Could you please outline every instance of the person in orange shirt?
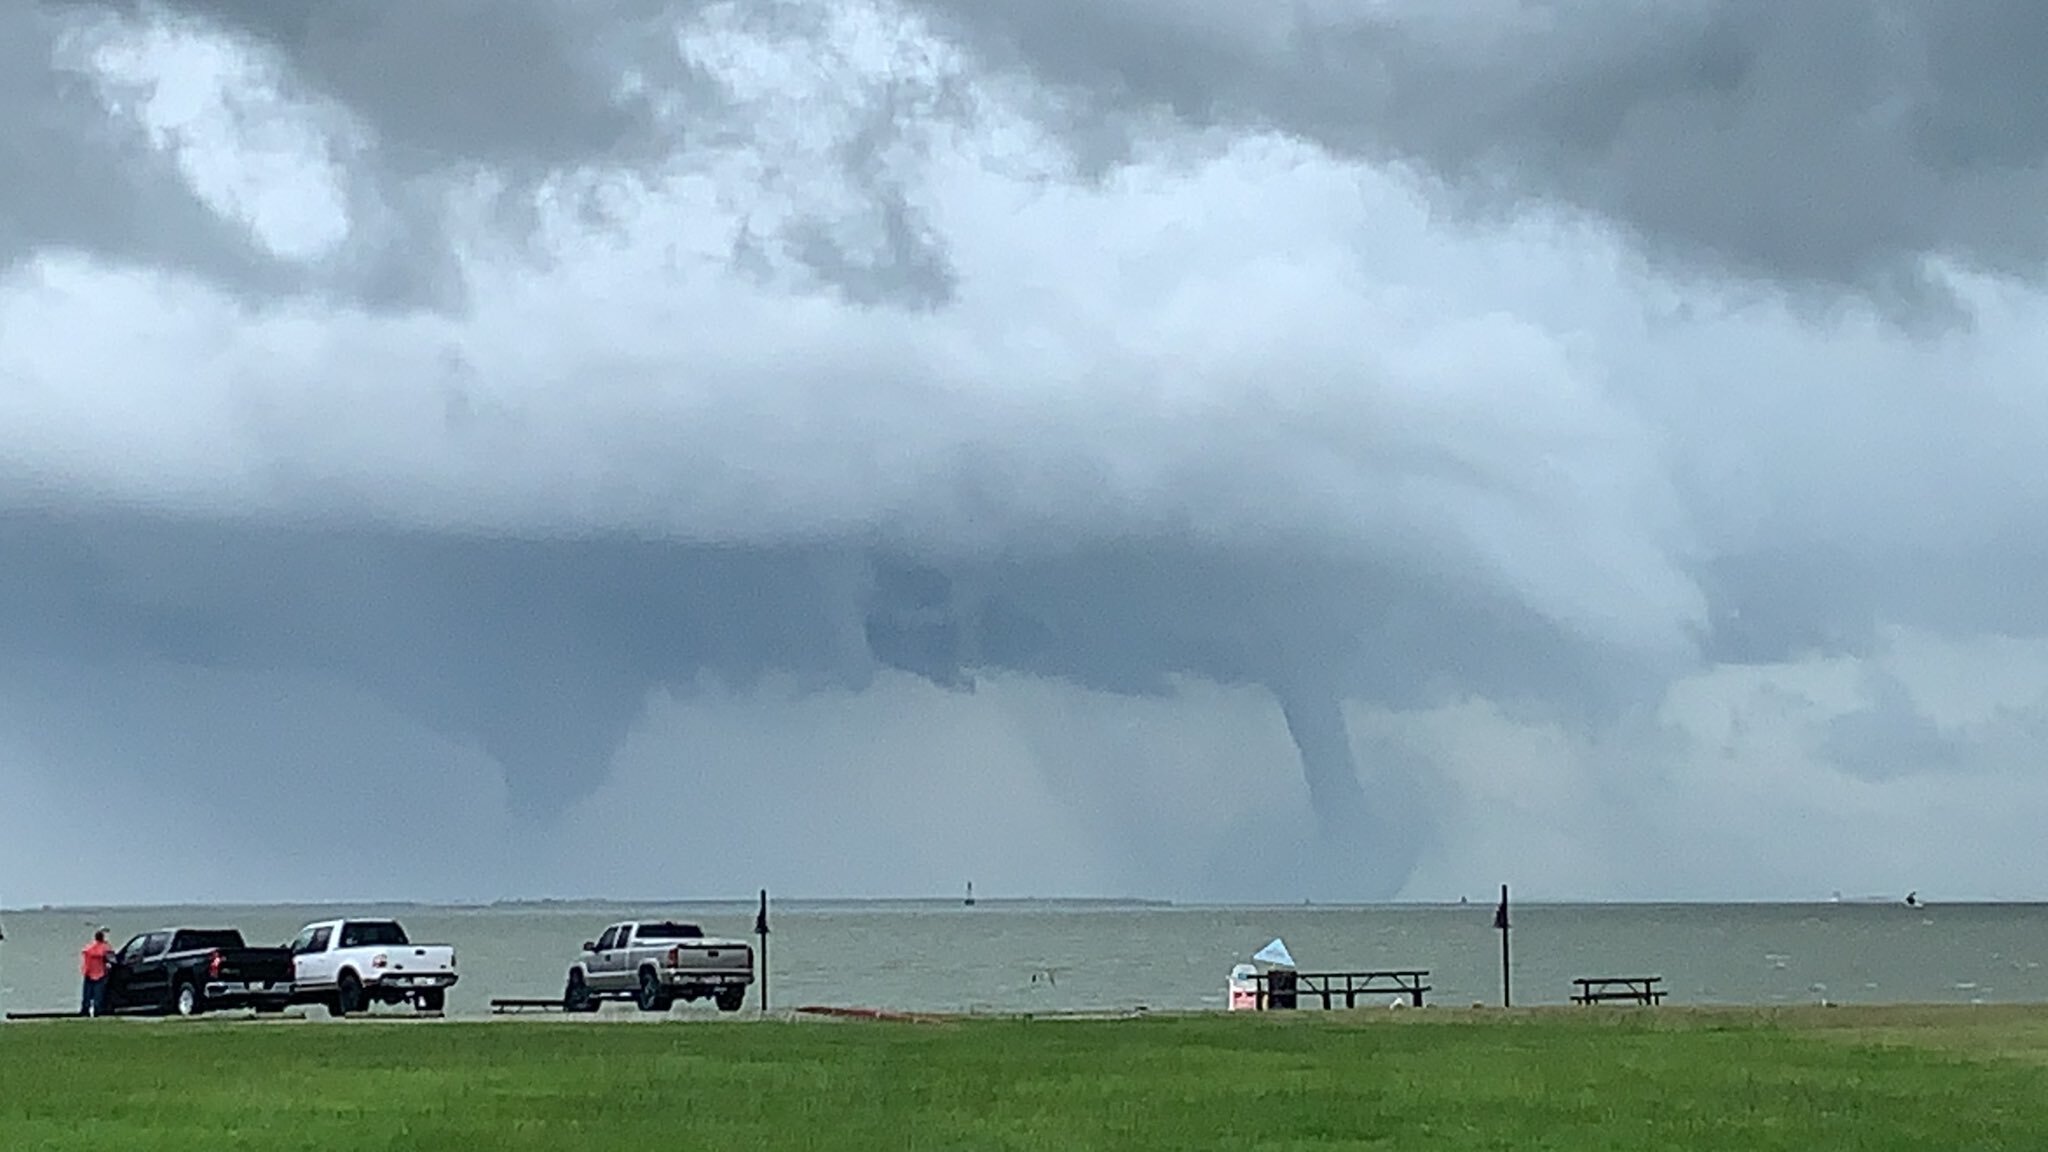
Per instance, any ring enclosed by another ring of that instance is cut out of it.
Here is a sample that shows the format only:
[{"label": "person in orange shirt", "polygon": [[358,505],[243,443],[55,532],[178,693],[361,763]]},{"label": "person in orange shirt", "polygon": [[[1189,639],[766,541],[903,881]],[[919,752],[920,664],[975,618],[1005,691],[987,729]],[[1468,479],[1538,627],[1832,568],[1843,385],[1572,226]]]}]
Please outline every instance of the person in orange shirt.
[{"label": "person in orange shirt", "polygon": [[85,1016],[99,1016],[104,1014],[106,988],[113,949],[106,943],[106,932],[103,928],[95,932],[92,941],[81,951],[81,973],[83,980],[80,1015]]}]

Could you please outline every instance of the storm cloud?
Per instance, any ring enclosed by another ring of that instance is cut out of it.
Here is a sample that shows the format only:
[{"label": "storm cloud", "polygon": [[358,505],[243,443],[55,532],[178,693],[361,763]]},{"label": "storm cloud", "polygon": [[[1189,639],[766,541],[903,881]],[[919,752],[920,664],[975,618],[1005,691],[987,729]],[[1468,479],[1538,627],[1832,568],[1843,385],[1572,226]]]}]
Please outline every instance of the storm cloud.
[{"label": "storm cloud", "polygon": [[1434,5],[1328,0],[1268,10],[1224,0],[1183,4],[1156,0],[928,1],[990,60],[1026,69],[1072,91],[1092,122],[1150,104],[1190,124],[1287,131],[1344,155],[1416,165],[1450,187],[1469,211],[1496,219],[1555,205],[1607,221],[1679,274],[1713,273],[1758,281],[1826,303],[1850,288],[1901,314],[1945,296],[1934,261],[2034,279],[2048,254],[2048,227],[2038,213],[2048,152],[2048,111],[2031,63],[2048,38],[2048,12],[2017,0],[1955,5],[1834,0],[1789,5],[1762,0],[1578,4],[1523,0]]},{"label": "storm cloud", "polygon": [[[379,827],[383,806],[473,804],[457,849],[401,857],[379,894],[504,893],[637,884],[588,850],[619,826],[703,825],[705,884],[901,892],[1003,860],[1015,884],[1294,899],[1458,893],[1511,873],[1562,894],[1783,893],[1926,875],[1984,892],[2024,881],[1895,851],[1928,816],[1909,791],[1938,775],[2035,804],[2032,648],[2048,635],[2041,557],[2048,405],[2038,387],[2044,114],[2022,74],[2043,19],[2020,4],[1312,4],[911,2],[350,4],[43,0],[0,16],[0,639],[14,703],[0,714],[0,770],[59,829],[97,818],[66,791],[80,776],[170,797],[227,844],[296,795],[392,846],[425,826]],[[1668,843],[1763,765],[1795,762],[1804,781],[1743,816],[1779,830],[1777,855],[1701,830],[1678,861]],[[858,811],[901,849],[848,875],[832,814]],[[30,817],[17,815],[11,866],[63,896],[121,885],[34,864]],[[306,852],[289,896],[353,883]],[[1835,858],[1791,834],[1820,821]],[[2011,673],[1971,692],[1973,660]]]}]

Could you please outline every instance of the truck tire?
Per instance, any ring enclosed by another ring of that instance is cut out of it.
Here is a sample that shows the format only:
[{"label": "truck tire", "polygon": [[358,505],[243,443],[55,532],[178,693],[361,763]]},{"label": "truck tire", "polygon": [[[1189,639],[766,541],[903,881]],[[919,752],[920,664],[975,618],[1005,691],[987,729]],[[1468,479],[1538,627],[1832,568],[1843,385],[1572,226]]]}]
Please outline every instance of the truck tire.
[{"label": "truck tire", "polygon": [[746,991],[743,986],[732,986],[719,989],[716,995],[716,1005],[721,1012],[736,1012],[744,1005]]},{"label": "truck tire", "polygon": [[204,1002],[198,988],[193,982],[186,980],[177,984],[173,991],[172,998],[173,1011],[179,1016],[190,1017],[200,1015],[204,1010]]},{"label": "truck tire", "polygon": [[596,1012],[600,1006],[589,987],[582,971],[573,971],[569,974],[565,988],[563,1005],[565,1013],[585,1013]]},{"label": "truck tire", "polygon": [[666,1012],[672,1005],[672,998],[661,985],[659,978],[652,968],[641,969],[636,1003],[642,1011],[655,1012]]},{"label": "truck tire", "polygon": [[335,1013],[344,1016],[367,1011],[368,1003],[364,996],[363,989],[360,979],[354,971],[344,970],[338,977],[335,998]]},{"label": "truck tire", "polygon": [[439,1013],[445,1010],[445,989],[433,988],[420,990],[417,994],[415,1005],[417,1011]]}]

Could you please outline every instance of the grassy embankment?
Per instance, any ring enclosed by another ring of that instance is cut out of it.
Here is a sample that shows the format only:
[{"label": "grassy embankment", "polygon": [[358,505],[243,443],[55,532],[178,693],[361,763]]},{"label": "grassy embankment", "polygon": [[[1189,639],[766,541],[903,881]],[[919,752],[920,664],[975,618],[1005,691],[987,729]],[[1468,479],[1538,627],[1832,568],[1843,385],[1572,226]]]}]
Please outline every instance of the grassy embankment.
[{"label": "grassy embankment", "polygon": [[166,1150],[667,1148],[1278,1149],[1322,1148],[1584,1150],[2048,1149],[2048,1011],[2007,1008],[1714,1012],[1665,1010],[1386,1013],[1082,1022],[983,1021],[941,1024],[749,1024],[419,1023],[71,1022],[0,1025],[0,1149]]}]

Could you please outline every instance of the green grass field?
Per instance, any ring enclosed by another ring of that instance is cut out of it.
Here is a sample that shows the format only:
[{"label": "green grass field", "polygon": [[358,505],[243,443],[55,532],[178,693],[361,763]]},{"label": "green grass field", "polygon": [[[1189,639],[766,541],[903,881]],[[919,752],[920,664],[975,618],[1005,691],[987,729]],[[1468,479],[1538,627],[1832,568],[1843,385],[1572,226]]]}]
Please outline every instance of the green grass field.
[{"label": "green grass field", "polygon": [[2048,1150],[2048,1011],[2004,1008],[1717,1012],[1664,1010],[1447,1011],[1094,1021],[980,1021],[949,1023],[187,1022],[78,1021],[0,1024],[0,1149],[172,1150],[697,1148],[1068,1149],[1096,1148],[1653,1150]]}]

